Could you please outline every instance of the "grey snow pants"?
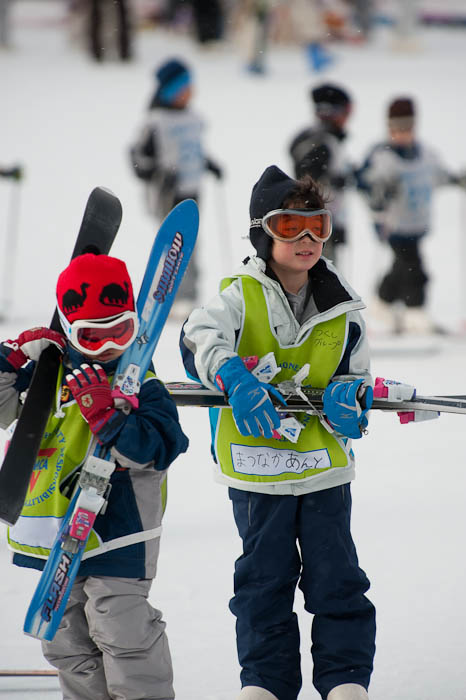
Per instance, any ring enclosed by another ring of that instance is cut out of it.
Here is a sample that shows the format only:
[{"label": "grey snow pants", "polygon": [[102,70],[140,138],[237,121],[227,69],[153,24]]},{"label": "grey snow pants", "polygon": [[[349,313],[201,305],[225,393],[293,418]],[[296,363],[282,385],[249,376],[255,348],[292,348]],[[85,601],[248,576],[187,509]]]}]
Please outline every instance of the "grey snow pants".
[{"label": "grey snow pants", "polygon": [[172,663],[162,613],[151,606],[147,599],[152,580],[91,576],[76,578],[62,621],[53,641],[41,643],[44,656],[57,669],[64,700],[170,700],[174,699]]}]

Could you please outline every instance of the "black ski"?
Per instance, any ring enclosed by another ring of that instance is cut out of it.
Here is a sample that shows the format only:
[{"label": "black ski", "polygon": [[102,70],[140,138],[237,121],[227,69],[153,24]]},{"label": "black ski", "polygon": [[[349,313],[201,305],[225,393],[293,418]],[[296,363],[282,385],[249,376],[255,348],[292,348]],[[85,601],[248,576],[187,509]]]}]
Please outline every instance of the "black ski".
[{"label": "black ski", "polygon": [[[25,500],[30,479],[53,401],[61,354],[55,346],[49,346],[42,353],[37,363],[25,401],[0,472],[0,520],[12,526],[18,518]],[[108,254],[121,222],[122,208],[119,200],[111,191],[98,186],[90,194],[71,258],[89,252]],[[61,330],[58,314],[55,310],[50,327],[57,331]]]},{"label": "black ski", "polygon": [[[419,410],[462,414],[466,414],[466,396],[417,396],[413,399],[400,401],[390,401],[384,398],[377,398],[373,400],[372,409],[386,411],[414,411]],[[165,386],[178,406],[209,407],[228,407],[229,405],[223,393],[219,391],[212,391],[198,383],[188,382],[167,382]],[[277,388],[282,392],[287,401],[287,407],[283,407],[272,397],[276,407],[288,413],[317,410],[321,411],[323,407],[323,389],[307,387],[300,387],[300,394],[290,392],[290,396],[278,383]]]}]

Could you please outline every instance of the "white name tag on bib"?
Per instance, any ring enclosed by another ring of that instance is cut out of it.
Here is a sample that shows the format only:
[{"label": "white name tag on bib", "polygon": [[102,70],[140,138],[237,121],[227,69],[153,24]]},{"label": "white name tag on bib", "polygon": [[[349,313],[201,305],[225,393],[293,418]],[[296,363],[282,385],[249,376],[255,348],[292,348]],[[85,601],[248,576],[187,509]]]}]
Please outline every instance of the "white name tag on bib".
[{"label": "white name tag on bib", "polygon": [[232,444],[231,451],[233,467],[236,472],[247,475],[262,476],[276,476],[289,473],[300,474],[309,469],[321,469],[331,467],[331,462],[327,450],[323,449],[300,452],[287,448],[283,449],[278,449],[270,447],[257,447]]}]

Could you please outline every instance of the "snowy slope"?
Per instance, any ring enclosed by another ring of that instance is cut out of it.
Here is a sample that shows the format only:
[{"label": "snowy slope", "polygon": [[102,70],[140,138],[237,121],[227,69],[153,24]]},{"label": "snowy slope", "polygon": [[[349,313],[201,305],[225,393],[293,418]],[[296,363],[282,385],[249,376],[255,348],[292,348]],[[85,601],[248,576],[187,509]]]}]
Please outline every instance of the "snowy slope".
[{"label": "snowy slope", "polygon": [[[193,63],[197,85],[196,106],[206,116],[208,149],[225,167],[228,176],[223,186],[206,179],[201,215],[201,247],[204,300],[215,293],[219,276],[237,265],[250,249],[247,241],[249,192],[264,168],[272,163],[289,170],[287,147],[290,137],[309,120],[308,88],[321,78],[310,72],[300,48],[275,48],[269,56],[270,74],[264,78],[251,77],[242,70],[242,59],[234,46],[203,52],[187,37],[150,30],[138,35],[137,58],[132,64],[105,63],[97,67],[71,44],[61,23],[33,22],[34,17],[60,19],[60,4],[35,1],[15,4],[14,49],[0,54],[2,97],[0,163],[23,162],[28,176],[22,185],[18,251],[11,317],[0,328],[3,339],[30,325],[49,322],[53,308],[54,280],[66,264],[88,194],[96,184],[114,190],[123,202],[124,218],[113,253],[125,258],[137,287],[154,228],[144,211],[142,194],[128,167],[127,151],[150,95],[152,67],[169,55],[178,54]],[[373,413],[369,435],[355,445],[359,475],[353,487],[353,529],[361,564],[373,582],[370,594],[378,609],[378,641],[370,699],[425,700],[464,700],[466,684],[464,661],[465,588],[464,541],[465,525],[464,417],[443,415],[439,421],[401,427],[394,416]],[[241,553],[226,490],[212,482],[206,413],[200,409],[182,409],[181,420],[191,442],[190,451],[172,466],[158,575],[150,599],[164,611],[174,660],[177,697],[181,700],[234,700],[239,686],[232,615],[228,612],[234,558]],[[396,93],[411,93],[419,100],[421,135],[435,147],[454,171],[466,166],[463,116],[466,110],[466,95],[461,88],[466,54],[465,33],[431,30],[420,35],[418,52],[393,54],[389,35],[379,34],[369,47],[337,47],[338,61],[324,77],[348,86],[356,101],[349,148],[356,161],[374,140],[382,137],[386,102]],[[451,188],[436,196],[434,230],[426,246],[432,280],[430,303],[433,314],[454,328],[466,314],[461,281],[466,258],[463,241],[466,232],[464,196]],[[373,374],[405,380],[417,385],[421,393],[466,393],[465,344],[445,341],[436,355],[374,356]],[[1,667],[44,666],[38,641],[24,637],[21,630],[27,604],[38,575],[12,567],[3,539],[0,545],[3,640],[0,644]],[[368,299],[385,257],[375,243],[364,206],[355,194],[350,199],[352,241],[349,281]],[[168,381],[184,377],[177,351],[179,324],[169,324],[154,358],[159,375]],[[309,653],[311,617],[303,612],[300,592],[295,603],[301,619],[304,686],[301,697],[316,698]],[[6,217],[12,191],[11,183],[0,182],[0,250],[6,250]],[[235,259],[225,261],[226,236],[230,237]]]}]

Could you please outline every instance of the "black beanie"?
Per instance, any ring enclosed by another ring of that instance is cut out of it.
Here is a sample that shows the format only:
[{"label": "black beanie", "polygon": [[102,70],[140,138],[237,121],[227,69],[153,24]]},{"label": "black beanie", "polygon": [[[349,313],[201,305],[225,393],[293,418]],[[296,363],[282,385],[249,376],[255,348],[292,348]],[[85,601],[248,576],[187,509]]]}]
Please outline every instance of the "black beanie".
[{"label": "black beanie", "polygon": [[323,117],[327,116],[331,116],[339,112],[351,103],[351,99],[348,93],[342,88],[333,84],[324,83],[311,90],[310,94],[315,106],[315,110],[318,115]]},{"label": "black beanie", "polygon": [[292,179],[288,176],[276,166],[272,165],[267,168],[253,187],[249,208],[251,221],[250,232],[250,240],[256,251],[258,256],[266,261],[270,258],[273,240],[264,230],[260,222],[264,215],[273,210],[281,208],[288,195],[296,188],[297,184],[296,180]]}]

